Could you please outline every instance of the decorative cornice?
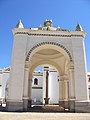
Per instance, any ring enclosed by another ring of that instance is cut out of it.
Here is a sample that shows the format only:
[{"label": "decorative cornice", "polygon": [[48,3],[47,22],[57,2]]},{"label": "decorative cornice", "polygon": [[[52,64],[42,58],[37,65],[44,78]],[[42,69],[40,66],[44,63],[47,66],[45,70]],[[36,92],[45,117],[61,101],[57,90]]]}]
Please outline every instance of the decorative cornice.
[{"label": "decorative cornice", "polygon": [[67,49],[62,45],[58,43],[54,42],[44,42],[36,44],[33,48],[32,47],[28,53],[27,58],[26,56],[26,61],[29,61],[29,57],[33,50],[40,46],[45,45],[54,45],[59,47],[63,49],[64,51],[65,49],[65,51],[68,55],[71,62],[72,60],[72,56],[68,49]]},{"label": "decorative cornice", "polygon": [[71,35],[73,34],[69,35],[65,35],[55,34],[47,34],[43,33],[45,34],[35,33],[22,32],[16,32],[15,35],[18,34],[26,34],[30,36],[49,36],[54,37],[52,36],[59,37],[73,37],[71,36],[78,37],[85,37],[82,35],[75,35],[77,34]]}]

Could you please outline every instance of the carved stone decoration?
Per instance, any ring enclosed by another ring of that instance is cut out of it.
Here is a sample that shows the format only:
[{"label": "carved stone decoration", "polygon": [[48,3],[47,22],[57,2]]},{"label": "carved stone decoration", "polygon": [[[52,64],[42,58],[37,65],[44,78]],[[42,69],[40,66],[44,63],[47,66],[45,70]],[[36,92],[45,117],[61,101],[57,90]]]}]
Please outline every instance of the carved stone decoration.
[{"label": "carved stone decoration", "polygon": [[44,23],[44,27],[51,27],[52,25],[52,20],[45,20]]},{"label": "carved stone decoration", "polygon": [[72,61],[72,56],[70,52],[68,51],[70,50],[68,50],[62,45],[58,43],[54,42],[41,42],[43,43],[39,43],[32,48],[30,50],[27,55],[26,60],[27,61],[29,61],[29,57],[33,50],[38,47],[42,45],[55,45],[63,49],[64,50],[65,50],[69,57],[70,61]]}]

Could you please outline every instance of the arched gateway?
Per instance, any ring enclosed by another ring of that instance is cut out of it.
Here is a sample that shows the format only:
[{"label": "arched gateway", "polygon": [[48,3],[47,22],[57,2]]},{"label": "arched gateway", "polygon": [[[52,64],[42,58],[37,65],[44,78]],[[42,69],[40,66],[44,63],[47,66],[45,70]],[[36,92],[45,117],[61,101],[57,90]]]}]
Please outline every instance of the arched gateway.
[{"label": "arched gateway", "polygon": [[[52,21],[47,19],[44,23],[44,27],[40,26],[38,27],[40,28],[33,28],[27,29],[23,28],[23,25],[20,20],[15,29],[13,29],[14,41],[12,56],[11,66],[11,70],[9,82],[9,86],[7,104],[7,110],[10,111],[27,110],[29,106],[30,107],[31,103],[32,85],[32,74],[35,68],[41,65],[48,65],[53,66],[57,69],[59,76],[59,99],[58,104],[64,107],[68,107],[71,111],[75,110],[76,111],[86,111],[89,98],[88,93],[86,73],[86,62],[85,53],[84,42],[85,32],[83,32],[80,25],[77,25],[76,30],[74,31],[63,30],[59,28],[61,27],[56,28],[52,27]],[[47,95],[45,99],[45,97],[42,98],[44,102],[42,102],[48,104],[48,99]],[[43,92],[45,92],[44,88],[43,87]]]}]

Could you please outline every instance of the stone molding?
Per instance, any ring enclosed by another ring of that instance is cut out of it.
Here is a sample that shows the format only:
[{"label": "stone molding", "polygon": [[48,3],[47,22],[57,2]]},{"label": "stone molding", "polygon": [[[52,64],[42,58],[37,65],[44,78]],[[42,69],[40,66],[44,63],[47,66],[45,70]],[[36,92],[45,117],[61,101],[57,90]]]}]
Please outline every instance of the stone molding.
[{"label": "stone molding", "polygon": [[74,65],[73,61],[71,61],[67,64],[68,70],[74,70]]},{"label": "stone molding", "polygon": [[24,99],[28,100],[30,98],[26,96],[23,96],[23,100]]},{"label": "stone molding", "polygon": [[72,36],[77,37],[83,37],[84,39],[84,36],[82,35],[75,35],[77,34],[71,35],[73,34],[69,35],[65,35],[55,34],[44,34],[46,33],[42,34],[44,33],[40,34],[38,33],[34,33],[22,32],[17,32],[13,35],[20,34],[25,34],[31,36],[49,36],[54,37],[52,36],[57,37],[74,37]]},{"label": "stone molding", "polygon": [[68,54],[70,61],[74,61],[72,60],[72,56],[69,50],[66,49],[63,45],[56,42],[42,42],[35,45],[35,46],[31,48],[27,55],[26,60],[27,61],[29,61],[29,57],[33,50],[40,46],[45,45],[54,45],[59,47],[63,49],[63,51],[64,49],[67,54]]},{"label": "stone molding", "polygon": [[68,76],[65,74],[66,75],[61,75],[60,77],[60,81],[63,81],[64,79],[64,82],[69,80]]}]

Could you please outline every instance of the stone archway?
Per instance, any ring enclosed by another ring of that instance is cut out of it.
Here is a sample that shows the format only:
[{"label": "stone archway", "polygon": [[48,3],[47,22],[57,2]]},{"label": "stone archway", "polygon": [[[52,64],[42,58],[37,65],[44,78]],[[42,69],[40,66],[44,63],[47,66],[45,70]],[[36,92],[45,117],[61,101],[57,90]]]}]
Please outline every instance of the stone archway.
[{"label": "stone archway", "polygon": [[[12,56],[11,65],[8,94],[7,103],[7,110],[10,111],[22,111],[24,107],[26,110],[27,108],[28,102],[28,98],[30,101],[30,94],[27,93],[31,92],[30,88],[28,91],[28,84],[30,87],[32,78],[32,72],[33,68],[39,64],[46,63],[48,63],[56,67],[59,72],[60,76],[61,76],[60,85],[63,86],[67,86],[68,81],[67,78],[69,79],[69,96],[70,110],[76,110],[87,111],[87,106],[86,101],[90,100],[89,99],[87,82],[86,71],[86,64],[85,53],[84,42],[85,32],[81,31],[73,31],[63,30],[59,28],[55,28],[51,26],[52,21],[45,21],[45,25],[44,27],[40,27],[36,29],[24,29],[22,25],[21,24],[21,23],[17,25],[17,28],[13,29],[14,41]],[[64,102],[66,98],[67,87],[65,87],[64,92],[65,96],[61,95],[59,100],[60,104],[63,104],[63,100]],[[60,91],[63,91],[62,87]],[[83,106],[83,103],[85,103],[85,106]],[[21,28],[18,27],[22,26]],[[81,102],[76,102],[79,101]],[[81,109],[82,106],[82,110]]]},{"label": "stone archway", "polygon": [[[29,71],[29,84],[28,82],[29,86],[29,104],[31,104],[31,89],[32,73],[33,69],[40,65],[45,64],[49,64],[55,67],[56,67],[59,72],[60,79],[59,86],[60,86],[59,88],[59,92],[61,91],[60,95],[59,96],[59,104],[62,106],[67,107],[68,105],[69,95],[68,90],[69,92],[69,81],[70,83],[69,76],[69,71],[67,71],[67,74],[66,71],[65,71],[67,66],[67,69],[68,69],[68,66],[65,65],[67,64],[65,64],[67,60],[68,65],[69,64],[72,63],[72,58],[70,52],[63,46],[62,48],[61,45],[53,43],[51,44],[52,43],[47,43],[45,44],[40,44],[40,47],[39,45],[35,45],[39,47],[33,47],[33,49],[31,49],[27,55],[26,62],[26,67],[28,67]],[[74,85],[71,86],[74,87]],[[73,96],[74,98],[74,95]]]}]

